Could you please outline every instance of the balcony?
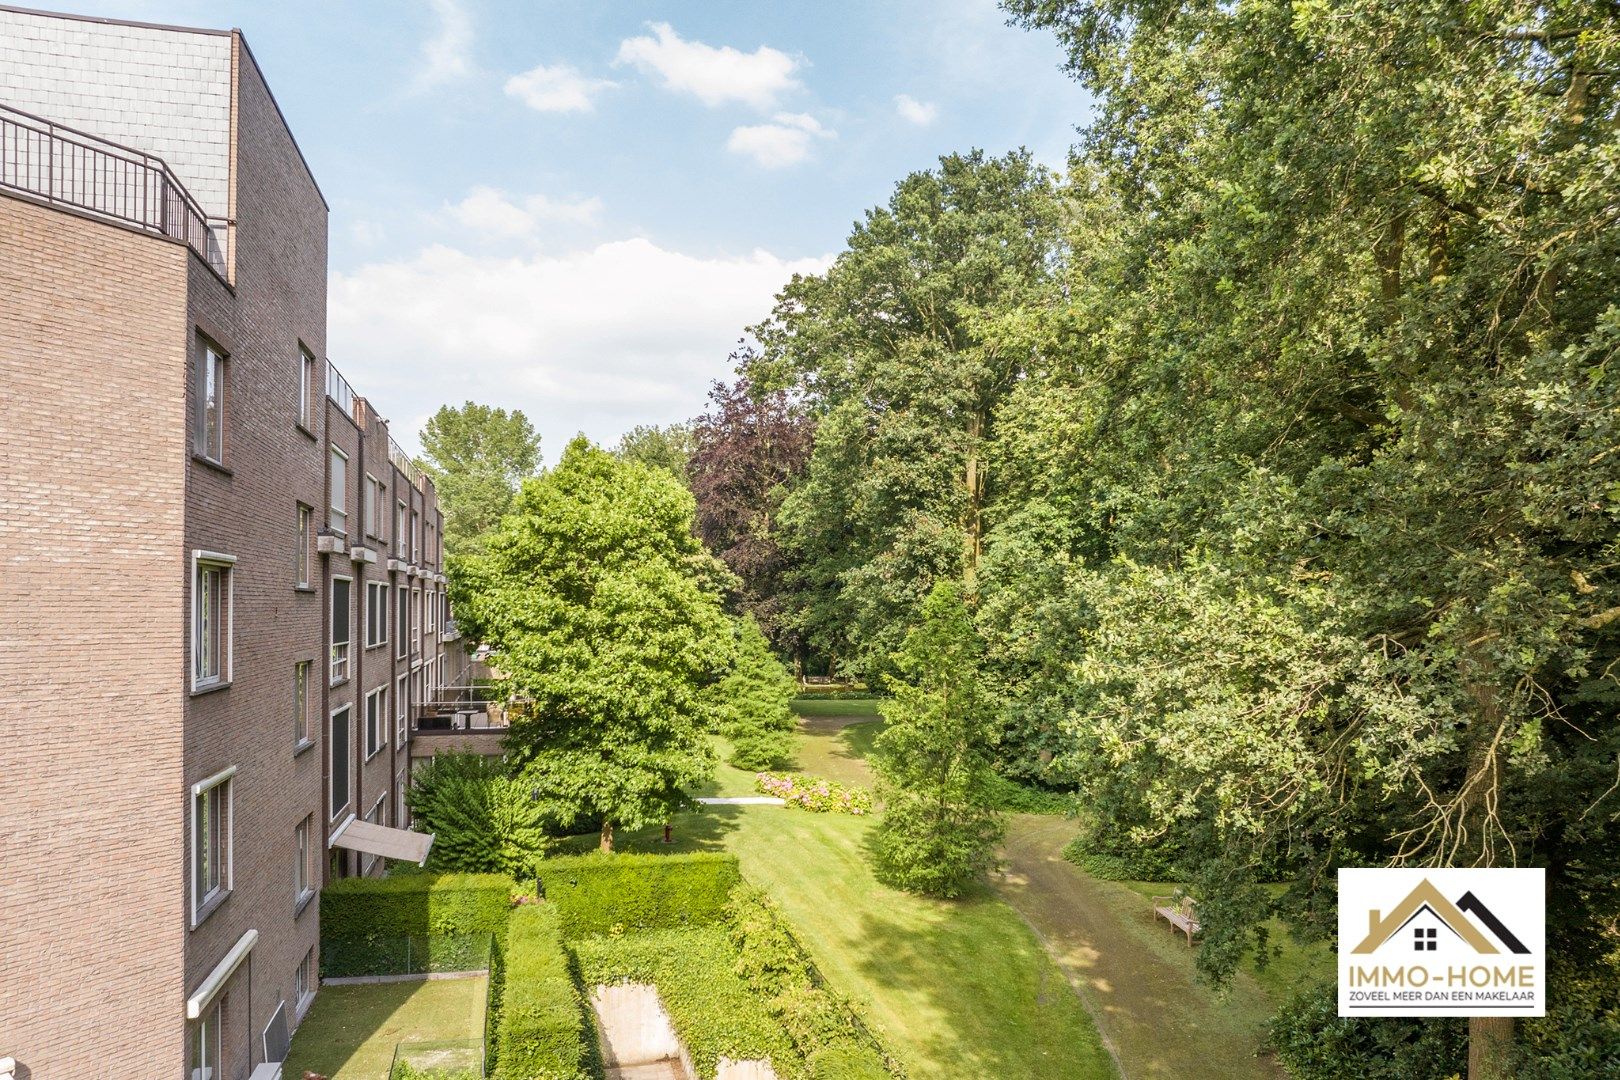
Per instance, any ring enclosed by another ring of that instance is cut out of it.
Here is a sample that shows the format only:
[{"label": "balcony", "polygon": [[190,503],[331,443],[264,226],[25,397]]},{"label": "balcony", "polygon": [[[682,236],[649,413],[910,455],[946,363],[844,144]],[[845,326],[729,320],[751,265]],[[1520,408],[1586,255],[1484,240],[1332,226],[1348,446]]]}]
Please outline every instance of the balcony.
[{"label": "balcony", "polygon": [[479,687],[460,688],[448,687],[440,691],[444,699],[424,703],[414,711],[411,729],[411,758],[416,759],[430,758],[439,753],[454,751],[477,753],[486,756],[501,756],[504,752],[504,739],[508,730],[507,713],[501,705],[479,701]]},{"label": "balcony", "polygon": [[65,207],[147,233],[185,243],[223,278],[227,276],[228,221],[207,216],[161,158],[0,104],[0,189],[18,192],[54,206]]},{"label": "balcony", "polygon": [[441,643],[449,643],[458,640],[461,636],[456,619],[445,620],[443,624],[440,637]]}]

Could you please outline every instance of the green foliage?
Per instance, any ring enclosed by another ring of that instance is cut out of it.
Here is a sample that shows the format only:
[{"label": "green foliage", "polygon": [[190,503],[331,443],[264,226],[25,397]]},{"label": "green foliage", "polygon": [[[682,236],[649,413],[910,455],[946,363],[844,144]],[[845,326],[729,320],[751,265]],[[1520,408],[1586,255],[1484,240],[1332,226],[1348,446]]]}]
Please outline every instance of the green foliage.
[{"label": "green foliage", "polygon": [[707,715],[702,689],[723,675],[729,652],[729,627],[718,600],[726,573],[692,535],[693,496],[668,472],[616,458],[578,439],[569,445],[556,469],[525,483],[510,514],[467,570],[468,591],[462,610],[473,612],[505,678],[501,685],[516,703],[507,745],[515,775],[534,790],[548,813],[560,820],[601,819],[605,845],[614,825],[632,828],[663,821],[690,801],[684,792],[711,776],[715,759],[704,731]]},{"label": "green foliage", "polygon": [[685,483],[688,462],[694,452],[694,438],[691,426],[684,424],[672,424],[667,426],[637,425],[623,435],[612,452],[620,458],[663,470]]},{"label": "green foliage", "polygon": [[735,855],[704,853],[662,855],[593,853],[588,855],[559,857],[542,861],[538,871],[547,904],[557,910],[563,932],[569,939],[620,931],[706,925],[720,919],[729,893],[740,877]]},{"label": "green foliage", "polygon": [[387,1080],[484,1080],[479,1070],[471,1068],[420,1066],[404,1060],[395,1062]]},{"label": "green foliage", "polygon": [[996,772],[989,781],[989,805],[1004,812],[1052,815],[1069,815],[1075,813],[1078,803],[1073,793],[1053,790],[1019,782]]},{"label": "green foliage", "polygon": [[444,520],[443,544],[446,555],[457,556],[473,551],[510,508],[519,484],[538,470],[540,462],[540,439],[522,412],[482,406],[469,401],[459,407],[443,406],[428,420],[420,436],[424,454],[419,463],[432,479]]},{"label": "green foliage", "polygon": [[736,1059],[769,1059],[782,1080],[797,1080],[805,1075],[803,1064],[786,1033],[736,971],[738,956],[725,928],[719,924],[621,935],[600,936],[572,943],[585,986],[626,982],[654,984],[680,1039],[690,1055],[700,1079],[713,1080],[720,1057]]},{"label": "green foliage", "polygon": [[1101,880],[1161,882],[1174,881],[1182,878],[1165,848],[1127,843],[1110,843],[1104,838],[1083,833],[1068,843],[1062,850],[1063,858]]},{"label": "green foliage", "polygon": [[958,897],[992,864],[1003,826],[992,806],[993,771],[989,747],[991,708],[981,688],[978,668],[981,645],[956,585],[940,581],[923,604],[921,623],[909,633],[894,662],[899,673],[892,699],[881,707],[887,726],[875,741],[873,761],[885,807],[872,839],[874,871],[884,883],[933,896]]},{"label": "green foliage", "polygon": [[1438,1019],[1338,1018],[1336,988],[1327,983],[1301,992],[1282,1004],[1269,1028],[1269,1040],[1282,1065],[1295,1080],[1447,1080],[1467,1072],[1467,1020]]},{"label": "green foliage", "polygon": [[549,904],[526,904],[512,910],[505,960],[504,987],[495,1037],[495,1080],[585,1080],[592,1075],[594,1032],[562,942],[556,910]]},{"label": "green foliage", "polygon": [[435,836],[427,865],[430,870],[447,872],[498,873],[520,878],[531,876],[535,864],[545,853],[551,824],[544,807],[533,798],[531,786],[509,775],[505,761],[470,753],[440,753],[413,771],[407,799],[416,828]]},{"label": "green foliage", "polygon": [[900,1075],[888,1067],[889,1056],[857,1015],[851,1003],[827,987],[775,904],[761,891],[742,882],[734,888],[725,913],[738,958],[735,970],[787,1032],[798,1051],[808,1063],[811,1080],[862,1080]]},{"label": "green foliage", "polygon": [[504,875],[448,873],[376,878],[347,878],[328,883],[319,894],[322,939],[367,935],[421,935],[504,934],[515,883]]},{"label": "green foliage", "polygon": [[797,773],[773,772],[762,772],[756,775],[756,790],[763,794],[784,799],[788,806],[798,807],[813,812],[836,812],[859,816],[872,814],[874,807],[871,793],[863,788],[848,786],[829,779]]},{"label": "green foliage", "polygon": [[738,623],[735,659],[729,672],[709,691],[715,725],[733,746],[730,764],[749,771],[782,767],[792,761],[797,721],[789,705],[797,691],[797,683],[773,654],[755,619],[745,615]]}]

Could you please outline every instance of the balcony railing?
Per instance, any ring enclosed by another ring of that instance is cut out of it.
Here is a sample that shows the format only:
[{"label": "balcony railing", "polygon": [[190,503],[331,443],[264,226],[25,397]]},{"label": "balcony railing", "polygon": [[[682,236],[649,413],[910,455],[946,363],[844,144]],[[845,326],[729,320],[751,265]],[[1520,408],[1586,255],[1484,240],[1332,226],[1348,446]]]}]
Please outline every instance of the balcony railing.
[{"label": "balcony railing", "polygon": [[50,204],[64,206],[186,243],[223,277],[226,272],[225,246],[228,234],[225,220],[208,217],[160,158],[4,105],[0,105],[0,187],[29,194]]},{"label": "balcony railing", "polygon": [[415,463],[394,440],[390,437],[389,448],[389,456],[392,463],[409,479],[412,484],[420,490],[424,488],[424,479],[421,471]]},{"label": "balcony railing", "polygon": [[326,394],[347,415],[353,417],[355,413],[355,402],[357,396],[346,379],[328,359],[326,366]]}]

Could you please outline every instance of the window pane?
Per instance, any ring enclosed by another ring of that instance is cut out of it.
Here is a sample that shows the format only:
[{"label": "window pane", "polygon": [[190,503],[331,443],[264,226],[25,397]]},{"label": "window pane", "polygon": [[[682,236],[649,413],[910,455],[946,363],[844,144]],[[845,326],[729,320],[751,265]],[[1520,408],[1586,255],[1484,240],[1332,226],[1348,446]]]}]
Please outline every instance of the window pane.
[{"label": "window pane", "polygon": [[309,575],[311,520],[310,509],[300,506],[297,515],[297,526],[296,583],[300,586],[309,586]]},{"label": "window pane", "polygon": [[330,750],[331,802],[332,814],[334,819],[349,802],[350,760],[349,742],[350,732],[350,710],[346,707],[332,716],[329,743]]},{"label": "window pane", "polygon": [[330,498],[329,527],[340,532],[347,533],[346,514],[347,501],[346,490],[347,459],[335,446],[330,453]]}]

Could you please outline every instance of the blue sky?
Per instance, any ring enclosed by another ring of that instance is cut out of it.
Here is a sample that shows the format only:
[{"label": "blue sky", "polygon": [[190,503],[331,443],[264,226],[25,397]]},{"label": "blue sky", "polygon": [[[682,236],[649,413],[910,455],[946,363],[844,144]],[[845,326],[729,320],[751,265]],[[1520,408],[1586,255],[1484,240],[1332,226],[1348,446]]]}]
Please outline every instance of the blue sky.
[{"label": "blue sky", "polygon": [[186,0],[78,0],[70,10],[139,20],[243,29],[331,205],[331,359],[393,420],[397,439],[414,450],[416,429],[439,403],[470,399],[524,409],[541,431],[548,461],[576,430],[610,444],[632,424],[680,421],[701,410],[710,380],[729,376],[728,350],[791,273],[825,266],[865,208],[885,200],[895,180],[953,150],[1028,147],[1044,162],[1060,166],[1090,103],[1059,67],[1060,51],[1049,37],[1008,27],[991,0],[893,0],[889,2],[512,2],[457,0],[244,3]]}]

